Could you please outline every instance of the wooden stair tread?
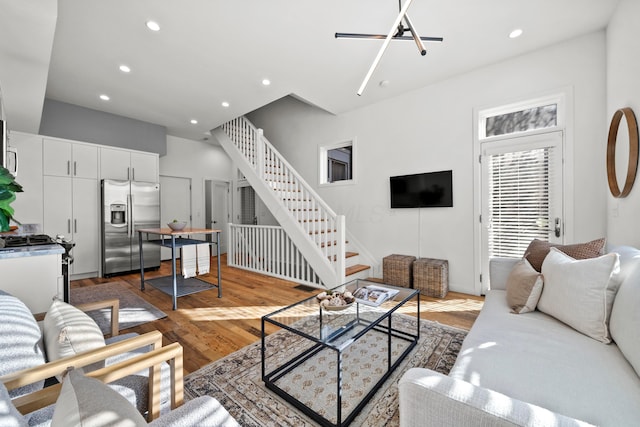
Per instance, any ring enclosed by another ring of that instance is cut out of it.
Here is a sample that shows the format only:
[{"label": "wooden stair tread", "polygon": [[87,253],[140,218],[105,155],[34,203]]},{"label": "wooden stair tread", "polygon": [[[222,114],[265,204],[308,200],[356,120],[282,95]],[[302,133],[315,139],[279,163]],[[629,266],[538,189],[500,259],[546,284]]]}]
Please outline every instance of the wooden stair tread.
[{"label": "wooden stair tread", "polygon": [[345,276],[349,276],[357,273],[363,271],[367,270],[371,268],[370,266],[360,264],[356,264],[356,265],[349,267],[348,266],[345,270]]},{"label": "wooden stair tread", "polygon": [[[355,252],[346,252],[345,255],[345,259],[360,255],[358,254],[360,253]],[[333,262],[334,261],[338,258],[337,257],[336,255],[333,255],[333,257],[327,257],[330,259],[333,258]]]}]

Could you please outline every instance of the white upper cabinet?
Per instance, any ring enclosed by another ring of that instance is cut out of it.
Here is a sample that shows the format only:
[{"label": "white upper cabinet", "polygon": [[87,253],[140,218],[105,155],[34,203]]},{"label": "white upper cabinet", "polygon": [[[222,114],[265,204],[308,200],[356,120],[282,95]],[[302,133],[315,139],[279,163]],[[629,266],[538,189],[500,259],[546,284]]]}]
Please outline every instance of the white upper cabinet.
[{"label": "white upper cabinet", "polygon": [[158,154],[150,154],[138,152],[131,152],[132,180],[144,182],[159,182],[158,159]]},{"label": "white upper cabinet", "polygon": [[100,148],[100,175],[101,179],[129,180],[135,181],[154,182],[158,182],[158,154],[107,148]]},{"label": "white upper cabinet", "polygon": [[44,155],[43,169],[44,175],[57,176],[65,176],[83,178],[97,178],[98,154],[98,149],[96,145],[77,143],[66,141],[43,138],[43,157]]},{"label": "white upper cabinet", "polygon": [[15,210],[15,218],[25,224],[29,223],[42,224],[43,220],[43,208],[42,204],[43,192],[43,162],[42,137],[35,135],[12,131],[11,134],[10,145],[18,150],[19,156],[19,162],[17,182],[21,184],[23,188],[23,192],[16,193],[16,199],[11,205]]}]

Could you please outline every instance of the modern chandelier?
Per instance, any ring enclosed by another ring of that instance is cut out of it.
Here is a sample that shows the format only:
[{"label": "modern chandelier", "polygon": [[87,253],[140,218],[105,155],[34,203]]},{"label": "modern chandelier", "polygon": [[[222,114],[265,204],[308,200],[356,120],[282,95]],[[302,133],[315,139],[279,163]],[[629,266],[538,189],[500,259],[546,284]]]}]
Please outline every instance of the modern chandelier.
[{"label": "modern chandelier", "polygon": [[[426,55],[426,50],[422,41],[433,42],[443,42],[443,37],[420,37],[407,14],[408,9],[413,0],[407,0],[402,7],[402,0],[399,0],[399,13],[387,35],[373,34],[343,33],[335,33],[336,38],[378,39],[384,39],[383,44],[377,54],[357,92],[358,97],[362,94],[379,63],[391,40],[414,40],[421,55]],[[404,35],[407,30],[411,33],[410,37]],[[402,24],[403,20],[407,27]]]}]

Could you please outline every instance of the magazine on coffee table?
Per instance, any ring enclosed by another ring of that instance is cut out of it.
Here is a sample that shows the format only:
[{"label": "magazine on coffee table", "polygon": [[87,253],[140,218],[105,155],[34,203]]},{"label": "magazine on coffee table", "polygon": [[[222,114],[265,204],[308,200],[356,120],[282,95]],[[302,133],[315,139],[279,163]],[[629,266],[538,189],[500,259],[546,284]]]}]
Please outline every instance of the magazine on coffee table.
[{"label": "magazine on coffee table", "polygon": [[359,304],[360,303],[372,306],[378,306],[384,302],[391,299],[400,292],[400,291],[380,286],[373,285],[369,285],[357,289],[353,294]]}]

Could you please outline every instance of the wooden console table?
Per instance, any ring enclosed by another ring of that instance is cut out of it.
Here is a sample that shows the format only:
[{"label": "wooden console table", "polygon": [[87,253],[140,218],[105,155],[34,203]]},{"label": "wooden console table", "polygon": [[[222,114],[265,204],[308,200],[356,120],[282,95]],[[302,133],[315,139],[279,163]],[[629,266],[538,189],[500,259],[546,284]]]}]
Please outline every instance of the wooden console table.
[{"label": "wooden console table", "polygon": [[[173,297],[173,309],[177,310],[177,298],[181,296],[214,288],[218,288],[218,297],[222,298],[220,257],[220,240],[221,230],[213,229],[187,228],[177,231],[167,228],[150,228],[148,229],[138,229],[141,276],[141,290],[144,290],[145,283],[144,272],[143,244],[143,234],[150,235],[158,235],[159,239],[149,241],[171,249],[172,267],[172,275],[164,277],[155,278],[147,280],[151,285]],[[211,284],[196,277],[178,279],[176,271],[176,249],[189,245],[201,244],[206,243],[210,245],[216,244],[217,264],[217,284]],[[209,242],[188,238],[184,238],[179,236],[191,234],[208,234],[217,236],[215,241]],[[159,283],[154,286],[154,282]],[[210,286],[202,286],[206,284]]]}]

